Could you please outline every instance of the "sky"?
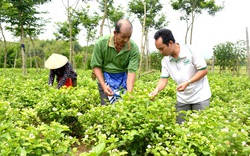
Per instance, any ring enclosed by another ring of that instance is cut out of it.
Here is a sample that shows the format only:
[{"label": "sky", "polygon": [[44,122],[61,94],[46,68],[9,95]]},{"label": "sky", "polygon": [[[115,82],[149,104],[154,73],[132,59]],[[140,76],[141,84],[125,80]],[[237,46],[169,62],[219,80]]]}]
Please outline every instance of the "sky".
[{"label": "sky", "polygon": [[[194,26],[193,39],[192,43],[200,49],[205,58],[211,58],[212,56],[214,46],[228,41],[234,43],[240,40],[246,40],[246,27],[250,32],[250,0],[224,0],[224,4],[225,8],[214,16],[210,16],[205,12],[196,19]],[[49,14],[43,16],[46,18],[51,18],[51,22],[46,25],[45,32],[39,36],[39,39],[54,39],[53,32],[55,32],[55,22],[62,22],[66,20],[65,8],[62,1],[56,0],[52,0],[52,2],[42,6],[40,9],[49,11]],[[180,13],[172,9],[169,3],[170,0],[162,0],[164,7],[163,11],[166,15],[169,22],[168,26],[164,27],[171,30],[177,42],[181,44],[185,43],[186,22],[180,20]],[[133,21],[134,31],[132,35],[131,39],[135,41],[140,48],[141,28],[139,21]],[[149,32],[149,51],[155,51],[156,49],[154,43],[153,35],[157,30],[152,30],[154,31]],[[85,43],[84,38],[82,34],[79,34],[79,43],[83,46]],[[223,0],[215,0],[217,5],[222,5]],[[7,34],[7,40],[13,40],[10,35]],[[104,35],[109,33],[109,31],[104,31]],[[116,2],[122,2],[119,0],[113,0]],[[99,35],[99,27],[97,32]]]}]

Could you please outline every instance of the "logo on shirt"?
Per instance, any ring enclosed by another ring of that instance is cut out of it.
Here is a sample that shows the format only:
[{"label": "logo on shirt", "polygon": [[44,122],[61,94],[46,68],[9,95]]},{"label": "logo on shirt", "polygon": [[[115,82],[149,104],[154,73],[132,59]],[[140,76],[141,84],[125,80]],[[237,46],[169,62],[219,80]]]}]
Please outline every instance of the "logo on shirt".
[{"label": "logo on shirt", "polygon": [[184,66],[191,63],[191,60],[187,58],[188,59],[183,60],[183,62]]}]

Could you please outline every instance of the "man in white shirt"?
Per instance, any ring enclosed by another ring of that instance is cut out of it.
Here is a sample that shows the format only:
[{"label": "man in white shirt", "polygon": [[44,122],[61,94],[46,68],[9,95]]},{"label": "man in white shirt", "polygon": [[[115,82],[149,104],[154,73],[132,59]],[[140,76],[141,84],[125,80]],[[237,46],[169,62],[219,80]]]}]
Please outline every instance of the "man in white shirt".
[{"label": "man in white shirt", "polygon": [[[159,92],[165,88],[168,82],[168,78],[171,77],[177,84],[177,96],[176,111],[179,112],[183,110],[203,110],[209,107],[210,100],[211,94],[209,83],[206,74],[207,76],[208,71],[206,62],[203,56],[195,49],[189,46],[185,45],[180,45],[176,43],[173,35],[171,31],[167,29],[161,29],[156,32],[154,36],[155,40],[155,45],[161,54],[165,56],[162,60],[161,65],[162,63],[161,77],[155,89],[149,95],[153,97],[156,96]],[[177,118],[177,123],[181,124],[184,121],[183,114],[179,114]]]}]

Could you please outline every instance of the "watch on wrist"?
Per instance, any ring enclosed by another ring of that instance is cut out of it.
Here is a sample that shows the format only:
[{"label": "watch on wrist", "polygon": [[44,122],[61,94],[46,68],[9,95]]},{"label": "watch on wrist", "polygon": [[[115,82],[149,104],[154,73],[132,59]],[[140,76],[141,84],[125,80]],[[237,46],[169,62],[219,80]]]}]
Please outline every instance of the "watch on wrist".
[{"label": "watch on wrist", "polygon": [[192,81],[188,80],[188,86],[192,83],[190,82]]}]

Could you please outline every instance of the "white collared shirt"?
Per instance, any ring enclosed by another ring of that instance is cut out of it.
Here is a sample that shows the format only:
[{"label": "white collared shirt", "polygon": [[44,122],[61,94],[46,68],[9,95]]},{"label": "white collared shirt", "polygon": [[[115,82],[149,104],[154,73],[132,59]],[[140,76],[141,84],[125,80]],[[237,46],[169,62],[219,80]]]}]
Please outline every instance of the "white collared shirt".
[{"label": "white collared shirt", "polygon": [[[186,45],[180,45],[180,50],[179,57],[176,59],[171,56],[165,56],[162,60],[161,64],[162,64],[161,78],[167,78],[171,77],[177,84],[178,85],[184,82],[189,80],[198,70],[202,70],[207,68],[207,65],[205,60],[201,53],[193,47]],[[188,104],[200,102],[209,99],[211,96],[211,92],[207,77],[207,75],[199,80],[189,85],[185,90],[181,92],[177,92],[177,101],[183,103],[188,103]]]}]

